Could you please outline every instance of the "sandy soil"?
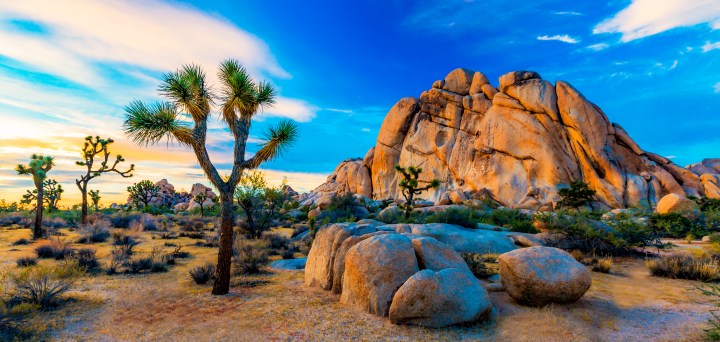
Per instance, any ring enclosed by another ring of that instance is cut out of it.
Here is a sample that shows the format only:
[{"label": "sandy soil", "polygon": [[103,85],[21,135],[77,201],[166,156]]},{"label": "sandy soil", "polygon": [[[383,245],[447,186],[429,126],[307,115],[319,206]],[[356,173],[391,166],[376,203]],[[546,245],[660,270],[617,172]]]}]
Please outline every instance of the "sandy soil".
[{"label": "sandy soil", "polygon": [[[277,271],[256,276],[234,278],[231,294],[219,297],[209,295],[211,285],[199,286],[192,283],[187,273],[190,268],[214,259],[216,249],[187,246],[193,257],[172,268],[168,273],[141,275],[104,275],[86,276],[68,296],[71,300],[55,310],[38,314],[34,319],[52,323],[48,339],[62,341],[216,341],[221,340],[244,341],[330,341],[351,340],[366,341],[389,340],[396,341],[477,340],[512,341],[701,341],[710,308],[709,299],[698,292],[699,282],[651,277],[640,259],[616,259],[612,274],[593,273],[593,285],[587,294],[575,304],[540,308],[529,308],[518,305],[504,292],[490,293],[495,310],[491,322],[436,330],[418,327],[392,325],[388,320],[339,305],[337,296],[325,291],[303,287],[303,272]],[[30,255],[37,243],[27,246],[11,246],[12,241],[29,236],[28,230],[4,230],[0,231],[0,272],[16,271],[15,260],[21,256]],[[142,252],[167,241],[145,237],[145,242],[137,248]],[[109,247],[105,244],[95,244],[99,255],[105,258],[109,255]],[[183,238],[171,241],[180,245],[191,245],[193,240]],[[73,233],[68,233],[67,239],[74,239]]]}]

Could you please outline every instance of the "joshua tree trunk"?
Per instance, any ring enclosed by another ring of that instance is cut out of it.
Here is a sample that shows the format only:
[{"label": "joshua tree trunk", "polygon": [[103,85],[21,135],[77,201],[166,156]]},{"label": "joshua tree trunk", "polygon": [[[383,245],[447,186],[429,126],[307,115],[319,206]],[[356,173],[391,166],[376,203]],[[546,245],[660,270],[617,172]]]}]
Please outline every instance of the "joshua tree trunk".
[{"label": "joshua tree trunk", "polygon": [[43,188],[41,183],[41,185],[37,187],[37,202],[36,209],[33,235],[33,239],[38,239],[43,237],[42,223],[43,203],[44,192]]},{"label": "joshua tree trunk", "polygon": [[234,216],[232,192],[224,189],[218,189],[221,193],[221,221],[220,242],[216,275],[216,279],[213,287],[212,294],[217,295],[222,295],[228,293],[229,289],[233,238],[233,226]]},{"label": "joshua tree trunk", "polygon": [[81,206],[81,223],[86,225],[87,221],[88,210],[87,193],[87,182],[83,182],[81,186],[81,182],[76,182],[76,183],[78,187],[81,192],[82,203]]}]

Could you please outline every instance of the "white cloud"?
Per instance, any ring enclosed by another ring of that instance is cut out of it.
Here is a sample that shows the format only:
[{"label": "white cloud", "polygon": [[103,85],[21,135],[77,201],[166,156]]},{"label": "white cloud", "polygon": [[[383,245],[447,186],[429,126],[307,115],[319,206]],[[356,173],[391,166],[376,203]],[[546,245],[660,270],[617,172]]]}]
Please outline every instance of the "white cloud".
[{"label": "white cloud", "polygon": [[347,109],[329,108],[328,108],[325,109],[325,110],[333,112],[348,114],[354,113],[352,112],[354,111]]},{"label": "white cloud", "polygon": [[581,41],[580,40],[580,39],[572,37],[566,34],[562,35],[556,35],[550,36],[546,35],[540,36],[537,37],[537,40],[546,41],[558,41],[571,44],[575,44]]},{"label": "white cloud", "polygon": [[594,44],[587,46],[587,48],[596,51],[600,51],[605,49],[609,47],[609,45],[605,43],[596,43],[598,44]]},{"label": "white cloud", "polygon": [[671,70],[675,69],[678,65],[679,61],[678,60],[674,60],[672,65],[669,68],[669,70]]},{"label": "white cloud", "polygon": [[[290,74],[279,65],[266,43],[259,38],[235,26],[227,20],[182,5],[155,0],[143,1],[112,1],[76,0],[71,3],[51,0],[0,1],[0,54],[24,64],[28,69],[58,76],[105,93],[113,100],[127,101],[128,94],[135,94],[139,88],[145,91],[156,88],[158,73],[174,70],[184,64],[195,63],[204,68],[211,84],[217,84],[216,72],[218,63],[227,58],[237,58],[254,77],[261,79],[269,77],[290,78]],[[316,108],[301,100],[278,97],[278,108],[268,112],[306,122],[314,117]],[[118,93],[119,82],[107,73],[108,69],[124,73],[139,81],[141,85]],[[46,28],[43,33],[25,32],[1,22],[18,19],[30,21]]]},{"label": "white cloud", "polygon": [[678,27],[686,27],[708,23],[714,29],[720,29],[720,7],[717,0],[633,0],[631,4],[620,12],[596,25],[592,33],[596,34],[607,33],[622,33],[621,41],[626,42],[660,33]]},{"label": "white cloud", "polygon": [[707,41],[702,47],[702,49],[703,53],[711,51],[716,49],[720,49],[720,42],[710,43],[712,42]]},{"label": "white cloud", "polygon": [[361,131],[364,132],[371,132],[371,129],[369,128],[362,128]]},{"label": "white cloud", "polygon": [[720,93],[720,82],[716,83],[713,87],[715,93]]},{"label": "white cloud", "polygon": [[267,108],[264,112],[260,114],[263,117],[272,116],[290,118],[300,122],[306,122],[312,120],[316,115],[318,108],[302,100],[286,98],[278,98],[275,104],[271,107]]},{"label": "white cloud", "polygon": [[557,11],[552,13],[559,15],[568,15],[579,16],[583,16],[584,14],[579,12],[571,11]]}]

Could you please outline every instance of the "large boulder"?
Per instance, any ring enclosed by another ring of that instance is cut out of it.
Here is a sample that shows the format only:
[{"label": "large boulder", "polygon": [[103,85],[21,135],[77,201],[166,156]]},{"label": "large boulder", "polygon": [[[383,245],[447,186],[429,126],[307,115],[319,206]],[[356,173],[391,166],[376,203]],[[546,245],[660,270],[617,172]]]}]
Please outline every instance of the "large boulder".
[{"label": "large boulder", "polygon": [[552,303],[569,303],[580,299],[590,287],[592,282],[590,271],[583,265],[578,262],[568,253],[560,249],[549,247],[531,247],[517,250],[500,255],[498,259],[502,283],[510,296],[522,304],[533,306],[542,306]]},{"label": "large boulder", "polygon": [[399,324],[411,324],[437,328],[455,324],[474,322],[488,316],[492,308],[487,292],[472,273],[454,268],[448,268],[436,272],[429,269],[422,270],[414,275],[402,285],[394,296],[389,311],[389,316],[392,323]]},{"label": "large boulder", "polygon": [[316,233],[314,241],[308,255],[305,270],[305,285],[311,287],[319,287],[325,290],[331,290],[333,283],[333,271],[334,261],[337,251],[342,244],[344,240],[351,236],[362,235],[376,231],[375,227],[369,224],[361,225],[357,225],[353,223],[338,223],[320,227]]},{"label": "large boulder", "polygon": [[390,231],[379,231],[371,233],[355,236],[351,236],[344,240],[338,248],[333,262],[333,277],[332,292],[338,294],[342,293],[343,277],[345,269],[345,263],[347,252],[354,246],[360,242],[377,235],[390,234]]},{"label": "large boulder", "polygon": [[463,258],[454,250],[449,246],[433,238],[413,235],[411,238],[416,257],[417,257],[420,269],[426,269],[435,271],[439,271],[448,268],[452,268],[471,273],[470,270]]},{"label": "large boulder", "polygon": [[357,244],[349,250],[345,258],[345,266],[342,293],[340,300],[342,304],[353,306],[361,310],[380,316],[388,316],[389,307],[395,292],[406,280],[419,271],[418,265],[411,241],[408,237],[398,234],[388,234],[371,237]]},{"label": "large boulder", "polygon": [[486,230],[482,229],[470,229],[455,225],[449,224],[434,223],[430,224],[400,224],[381,226],[377,230],[394,230],[400,233],[409,233],[431,237],[449,246],[456,251],[460,253],[503,253],[517,249],[513,236],[518,235],[525,235],[520,233]]},{"label": "large boulder", "polygon": [[[643,150],[619,124],[611,123],[603,111],[567,82],[559,81],[552,84],[533,71],[514,71],[500,76],[498,88],[493,87],[483,74],[465,69],[456,69],[417,98],[403,98],[389,111],[380,129],[375,146],[360,163],[368,172],[369,181],[362,191],[370,191],[373,199],[402,198],[394,165],[423,165],[420,182],[440,180],[441,186],[423,193],[424,198],[439,204],[461,203],[461,193],[485,191],[493,200],[504,206],[523,209],[544,210],[553,208],[560,198],[558,190],[577,180],[583,181],[596,191],[595,200],[599,207],[608,209],[634,207],[654,208],[661,197],[669,194],[720,197],[720,188],[708,178],[701,180],[701,174],[720,174],[720,159],[707,159],[686,169],[676,165],[669,159]],[[315,190],[342,189],[333,178]],[[445,192],[449,189],[457,190],[454,200]]]},{"label": "large boulder", "polygon": [[657,205],[656,211],[660,214],[674,213],[687,214],[692,212],[698,209],[697,204],[693,201],[684,196],[676,194],[669,194],[661,198]]}]

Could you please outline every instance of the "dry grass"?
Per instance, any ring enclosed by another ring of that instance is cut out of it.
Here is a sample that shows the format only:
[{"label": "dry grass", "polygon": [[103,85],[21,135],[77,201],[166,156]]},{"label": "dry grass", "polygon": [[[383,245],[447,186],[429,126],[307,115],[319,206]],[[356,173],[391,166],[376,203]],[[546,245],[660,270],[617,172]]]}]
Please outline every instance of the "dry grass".
[{"label": "dry grass", "polygon": [[[338,296],[325,291],[304,287],[302,272],[281,272],[234,277],[230,294],[218,297],[209,295],[211,284],[197,286],[187,274],[190,269],[214,261],[218,249],[193,246],[195,241],[186,237],[170,240],[191,253],[193,258],[181,260],[166,273],[130,275],[88,275],[66,296],[72,299],[55,310],[37,314],[33,319],[34,324],[45,324],[51,333],[48,339],[65,341],[86,340],[206,341],[221,340],[252,341],[336,341],[343,340],[376,341],[380,340],[411,341],[489,340],[504,341],[582,341],[617,340],[694,341],[702,338],[702,329],[708,317],[709,301],[696,290],[697,282],[692,281],[651,277],[640,260],[632,259],[615,259],[613,274],[593,273],[593,287],[578,303],[539,309],[519,306],[504,292],[490,292],[494,308],[492,322],[437,330],[391,324],[388,319],[366,314],[338,304]],[[12,241],[31,236],[28,230],[0,230],[0,272],[18,271],[15,260],[23,256],[33,256],[34,247],[43,242],[35,242],[28,245],[12,246]],[[150,233],[142,232],[143,242],[135,248],[138,254],[146,253],[156,246],[161,246],[169,240],[152,239]],[[107,267],[112,247],[110,242],[95,244],[103,267]],[[63,230],[68,241],[76,241],[77,234]],[[41,264],[58,262],[54,260],[39,260]]]}]

